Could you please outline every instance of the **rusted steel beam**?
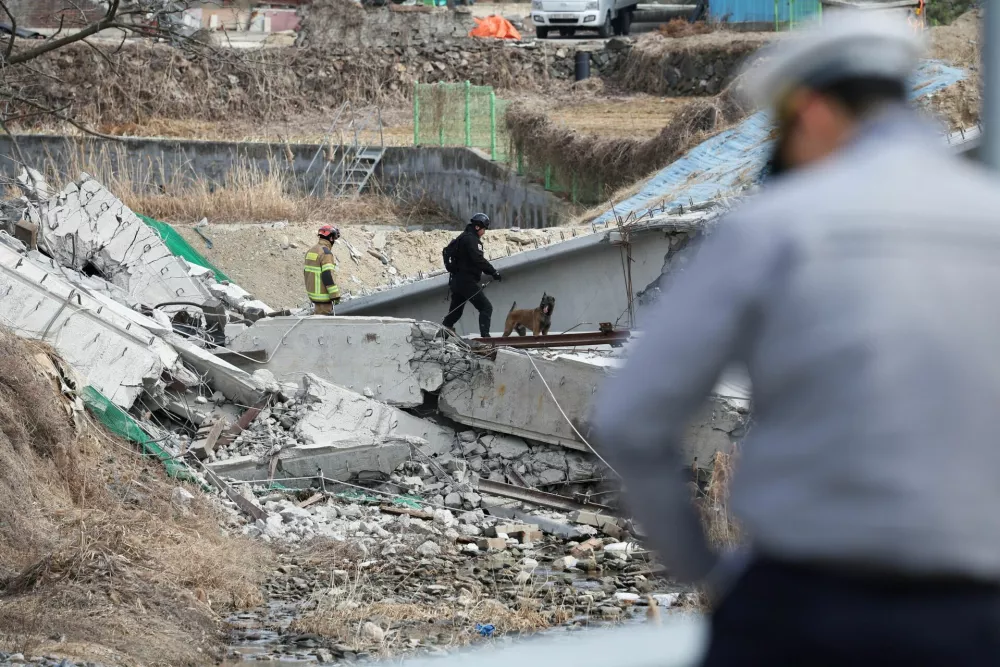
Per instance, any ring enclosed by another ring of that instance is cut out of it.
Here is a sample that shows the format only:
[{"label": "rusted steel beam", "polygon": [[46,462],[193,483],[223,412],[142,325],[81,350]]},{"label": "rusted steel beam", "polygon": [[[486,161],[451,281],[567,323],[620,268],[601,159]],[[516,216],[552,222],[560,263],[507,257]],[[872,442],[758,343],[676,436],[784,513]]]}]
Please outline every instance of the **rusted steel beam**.
[{"label": "rusted steel beam", "polygon": [[609,513],[614,512],[611,507],[594,503],[584,503],[569,497],[538,491],[534,489],[512,485],[480,478],[478,488],[480,492],[531,503],[543,507],[567,511],[592,510]]},{"label": "rusted steel beam", "polygon": [[630,331],[623,329],[613,330],[608,333],[596,332],[573,333],[542,336],[516,336],[485,338],[474,338],[473,341],[482,345],[498,347],[502,346],[525,349],[576,346],[611,345],[620,345],[630,338]]}]

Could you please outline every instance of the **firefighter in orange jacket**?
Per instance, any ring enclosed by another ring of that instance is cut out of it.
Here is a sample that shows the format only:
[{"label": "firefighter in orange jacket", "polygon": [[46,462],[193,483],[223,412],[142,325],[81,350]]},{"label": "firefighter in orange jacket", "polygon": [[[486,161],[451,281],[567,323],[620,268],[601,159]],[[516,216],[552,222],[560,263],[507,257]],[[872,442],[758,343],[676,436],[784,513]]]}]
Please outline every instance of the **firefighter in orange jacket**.
[{"label": "firefighter in orange jacket", "polygon": [[307,251],[305,258],[304,269],[305,284],[308,297],[314,305],[314,312],[318,315],[333,315],[333,305],[339,304],[341,295],[339,288],[335,282],[333,273],[336,269],[336,262],[332,250],[332,245],[340,236],[339,229],[330,225],[324,225],[318,230],[319,242]]}]

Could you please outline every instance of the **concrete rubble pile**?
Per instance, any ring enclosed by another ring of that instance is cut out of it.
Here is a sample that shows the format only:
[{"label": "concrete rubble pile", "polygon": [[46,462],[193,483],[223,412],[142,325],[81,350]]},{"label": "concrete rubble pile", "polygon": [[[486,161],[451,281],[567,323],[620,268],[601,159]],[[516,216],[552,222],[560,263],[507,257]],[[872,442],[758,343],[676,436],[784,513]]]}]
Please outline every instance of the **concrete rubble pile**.
[{"label": "concrete rubble pile", "polygon": [[[622,350],[603,347],[569,353],[499,349],[483,354],[429,322],[381,317],[267,316],[268,308],[236,285],[216,283],[212,272],[174,257],[157,235],[95,180],[85,177],[48,198],[38,179],[26,178],[24,199],[0,207],[0,295],[0,319],[21,334],[51,343],[79,376],[79,384],[94,387],[131,416],[190,476],[215,489],[216,501],[228,511],[228,528],[268,542],[297,543],[319,538],[348,541],[370,557],[459,562],[467,558],[516,593],[495,591],[502,600],[545,592],[530,582],[562,572],[556,583],[577,606],[613,620],[650,594],[655,565],[632,541],[640,530],[615,515],[618,483],[589,450],[587,420],[594,389],[621,359]],[[708,466],[715,451],[727,451],[744,429],[749,404],[714,401],[687,437],[694,461]],[[460,599],[453,575],[443,570],[429,586]],[[576,577],[602,577],[601,589],[574,590]],[[221,338],[207,331],[212,325],[226,332]],[[187,497],[178,486],[177,503],[183,506]]]}]

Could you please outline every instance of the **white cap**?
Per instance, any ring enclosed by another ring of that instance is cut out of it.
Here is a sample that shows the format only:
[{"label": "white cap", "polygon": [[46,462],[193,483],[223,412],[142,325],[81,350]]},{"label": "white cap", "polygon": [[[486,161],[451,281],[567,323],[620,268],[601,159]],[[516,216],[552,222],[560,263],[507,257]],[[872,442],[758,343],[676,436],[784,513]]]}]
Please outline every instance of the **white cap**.
[{"label": "white cap", "polygon": [[799,86],[820,87],[848,78],[866,77],[905,81],[914,71],[925,50],[924,39],[906,20],[901,13],[882,10],[855,10],[843,9],[825,13],[820,22],[781,38],[761,50],[760,57],[745,67],[743,90],[757,107],[775,107],[788,92]]}]

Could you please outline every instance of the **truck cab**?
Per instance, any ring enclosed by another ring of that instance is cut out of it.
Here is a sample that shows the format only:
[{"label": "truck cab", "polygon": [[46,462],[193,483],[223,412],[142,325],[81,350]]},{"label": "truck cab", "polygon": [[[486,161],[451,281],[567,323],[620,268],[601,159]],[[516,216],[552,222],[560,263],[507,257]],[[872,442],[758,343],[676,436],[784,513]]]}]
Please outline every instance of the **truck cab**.
[{"label": "truck cab", "polygon": [[531,9],[531,17],[535,27],[537,38],[547,38],[551,30],[557,30],[561,36],[570,37],[580,30],[589,30],[596,31],[600,37],[605,38],[613,35],[628,35],[631,29],[632,15],[637,5],[637,0],[532,0]]}]

